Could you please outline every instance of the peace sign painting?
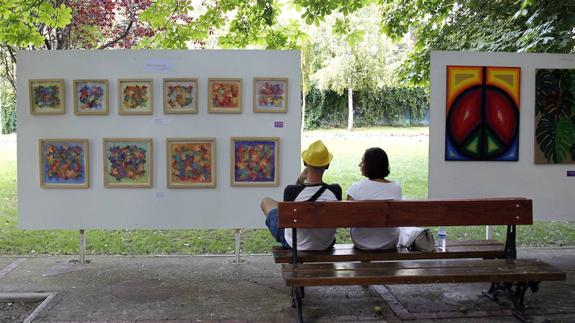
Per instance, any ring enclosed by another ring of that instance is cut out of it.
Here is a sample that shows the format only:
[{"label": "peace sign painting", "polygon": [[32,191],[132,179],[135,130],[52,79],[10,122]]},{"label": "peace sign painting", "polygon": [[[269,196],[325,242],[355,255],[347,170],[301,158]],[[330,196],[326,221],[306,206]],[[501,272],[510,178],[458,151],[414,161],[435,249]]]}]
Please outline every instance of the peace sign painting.
[{"label": "peace sign painting", "polygon": [[519,144],[520,81],[520,67],[453,66],[447,66],[446,129],[445,161],[517,161]]}]

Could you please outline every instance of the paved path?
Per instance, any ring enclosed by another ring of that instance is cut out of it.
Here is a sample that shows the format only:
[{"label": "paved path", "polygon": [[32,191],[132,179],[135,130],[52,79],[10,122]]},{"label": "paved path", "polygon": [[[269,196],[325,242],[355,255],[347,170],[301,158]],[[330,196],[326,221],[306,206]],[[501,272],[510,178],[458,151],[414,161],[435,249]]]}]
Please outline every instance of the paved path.
[{"label": "paved path", "polygon": [[[289,290],[283,285],[279,266],[273,263],[271,256],[246,256],[239,265],[233,263],[234,257],[216,256],[165,256],[161,257],[93,256],[88,258],[91,262],[86,265],[71,263],[73,256],[43,256],[39,257],[0,257],[0,296],[21,295],[51,297],[38,311],[33,322],[197,322],[294,322],[293,311],[289,304]],[[432,321],[465,322],[516,322],[511,315],[512,304],[504,299],[498,304],[481,296],[481,290],[487,288],[486,284],[446,284],[442,285],[396,285],[364,288],[360,286],[348,287],[307,288],[304,303],[304,316],[308,322],[423,322]],[[519,258],[540,258],[568,272],[568,282],[542,282],[539,293],[527,295],[528,311],[534,322],[575,322],[575,248],[521,249]],[[375,313],[374,306],[381,306],[381,312]]]}]

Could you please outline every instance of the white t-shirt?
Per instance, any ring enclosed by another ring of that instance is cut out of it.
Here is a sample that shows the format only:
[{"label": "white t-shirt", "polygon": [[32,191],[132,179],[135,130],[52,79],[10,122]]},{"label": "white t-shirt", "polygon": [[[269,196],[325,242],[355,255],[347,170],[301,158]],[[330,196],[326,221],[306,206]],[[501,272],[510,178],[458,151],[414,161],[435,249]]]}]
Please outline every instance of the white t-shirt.
[{"label": "white t-shirt", "polygon": [[[297,240],[298,250],[324,250],[331,246],[334,240],[336,232],[336,228],[320,228],[316,229],[297,229]],[[308,201],[322,186],[320,185],[313,186],[293,185],[289,185],[284,192],[284,201]],[[328,187],[315,201],[330,201],[341,200],[341,188],[337,185],[328,185]],[[285,229],[284,236],[286,241],[292,248],[292,229]]]},{"label": "white t-shirt", "polygon": [[[388,228],[351,228],[350,233],[352,241],[357,248],[369,250],[372,249],[387,249],[396,247],[399,239],[399,228],[394,227]],[[367,179],[353,183],[346,193],[355,200],[375,200],[398,199],[402,199],[402,190],[400,184],[396,182],[383,183]]]}]

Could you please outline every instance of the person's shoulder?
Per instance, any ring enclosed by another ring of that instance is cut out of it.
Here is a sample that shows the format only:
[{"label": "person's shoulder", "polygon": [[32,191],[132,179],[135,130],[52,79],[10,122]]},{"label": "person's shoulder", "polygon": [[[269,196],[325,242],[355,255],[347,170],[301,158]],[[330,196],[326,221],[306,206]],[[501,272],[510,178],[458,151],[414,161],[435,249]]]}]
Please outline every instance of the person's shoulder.
[{"label": "person's shoulder", "polygon": [[284,188],[284,192],[296,192],[298,193],[302,191],[305,187],[304,185],[288,185]]},{"label": "person's shoulder", "polygon": [[337,200],[341,200],[342,198],[342,189],[340,185],[338,184],[327,184],[327,189],[331,191],[335,196]]},{"label": "person's shoulder", "polygon": [[284,189],[284,196],[283,200],[286,201],[294,201],[300,193],[301,192],[302,192],[305,187],[304,185],[287,185]]},{"label": "person's shoulder", "polygon": [[389,184],[391,184],[391,185],[396,187],[401,188],[401,184],[397,181],[390,181]]},{"label": "person's shoulder", "polygon": [[357,189],[366,185],[367,184],[369,184],[370,180],[366,179],[364,179],[354,182],[350,185],[350,189]]}]

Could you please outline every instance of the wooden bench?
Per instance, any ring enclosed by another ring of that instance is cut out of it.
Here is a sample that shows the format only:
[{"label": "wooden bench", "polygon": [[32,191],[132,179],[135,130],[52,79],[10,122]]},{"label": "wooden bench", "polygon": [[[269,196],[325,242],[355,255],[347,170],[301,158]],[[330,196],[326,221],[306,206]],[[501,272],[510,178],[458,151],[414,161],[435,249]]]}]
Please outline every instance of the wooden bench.
[{"label": "wooden bench", "polygon": [[[282,272],[286,285],[291,287],[292,305],[296,307],[298,321],[303,323],[302,308],[303,287],[308,286],[406,284],[488,282],[492,286],[483,294],[495,300],[500,293],[507,293],[513,301],[515,310],[514,314],[518,319],[526,321],[524,301],[525,292],[529,289],[536,293],[541,281],[565,280],[565,274],[543,262],[529,259],[516,260],[516,225],[532,225],[532,200],[520,198],[503,199],[430,200],[422,201],[350,201],[328,202],[280,202],[279,207],[279,226],[286,229],[293,228],[292,245],[297,245],[297,229],[306,228],[394,227],[417,226],[423,227],[439,226],[508,225],[505,245],[492,241],[484,242],[472,241],[468,243],[460,241],[450,243],[446,252],[414,252],[406,250],[369,251],[353,249],[350,245],[342,246],[326,251],[299,251],[295,248],[288,250],[291,259],[288,264],[285,250],[274,248],[274,259],[282,264]],[[452,259],[448,258],[480,258],[476,259]]]}]

